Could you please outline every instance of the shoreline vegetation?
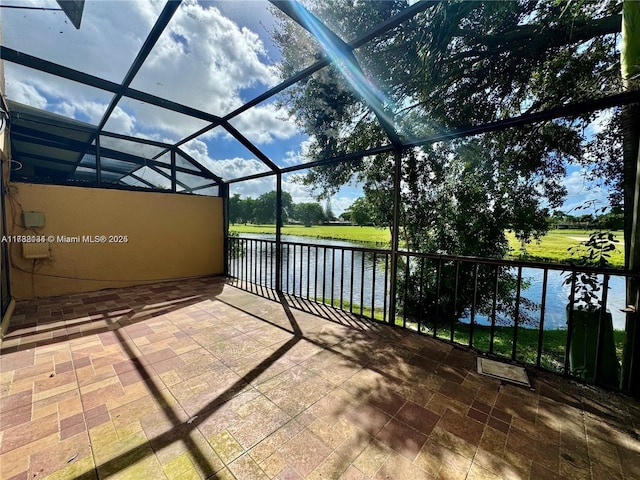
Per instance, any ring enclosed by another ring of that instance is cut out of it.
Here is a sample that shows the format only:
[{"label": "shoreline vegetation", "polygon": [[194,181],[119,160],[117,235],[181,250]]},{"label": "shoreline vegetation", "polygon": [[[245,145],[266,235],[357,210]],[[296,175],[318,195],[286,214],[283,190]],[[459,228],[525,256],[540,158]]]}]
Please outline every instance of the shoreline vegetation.
[{"label": "shoreline vegetation", "polygon": [[[577,245],[583,240],[587,239],[592,230],[562,229],[551,229],[538,243],[535,239],[525,246],[524,250],[519,242],[511,232],[505,233],[511,250],[506,259],[523,259],[547,262],[569,262],[571,258],[569,248]],[[307,228],[301,225],[283,225],[281,234],[336,240],[351,241],[375,248],[388,248],[390,244],[390,232],[386,229],[367,226],[337,225],[315,225]],[[275,225],[231,224],[228,231],[239,234],[245,233],[258,234],[275,234]],[[617,240],[616,250],[611,253],[610,263],[614,267],[624,267],[624,252],[623,233],[619,231],[612,231]]]},{"label": "shoreline vegetation", "polygon": [[[470,327],[468,323],[457,322],[453,325],[445,322],[436,326],[436,338],[450,341],[453,327],[453,339],[455,343],[467,345],[479,350],[488,352],[490,348],[491,326],[479,324],[474,324],[473,345],[468,344]],[[566,329],[543,330],[541,356],[541,365],[547,369],[562,371],[566,347],[567,333]],[[522,327],[518,329],[517,346],[517,360],[531,364],[536,364],[539,335],[539,329]],[[315,301],[322,304],[329,305],[381,322],[385,321],[382,308],[376,308],[373,314],[370,306],[364,306],[344,300],[325,298],[318,297]],[[510,359],[513,346],[513,325],[502,325],[496,324],[493,328],[494,339],[493,346],[493,354]],[[622,358],[622,353],[625,336],[625,330],[614,330],[614,343],[618,360]],[[421,327],[421,333],[433,336],[433,325],[426,322]],[[405,327],[414,331],[418,331],[418,324],[408,320]],[[395,325],[403,326],[402,316],[397,316],[394,320]]]}]

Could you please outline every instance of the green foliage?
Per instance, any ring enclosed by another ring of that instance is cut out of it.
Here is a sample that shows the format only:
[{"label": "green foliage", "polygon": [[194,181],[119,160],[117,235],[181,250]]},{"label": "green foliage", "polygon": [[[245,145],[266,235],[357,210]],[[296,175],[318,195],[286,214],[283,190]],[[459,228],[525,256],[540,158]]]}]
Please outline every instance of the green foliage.
[{"label": "green foliage", "polygon": [[350,221],[361,226],[369,226],[373,224],[372,215],[373,217],[373,206],[367,201],[365,197],[360,197],[355,200],[345,212]]},{"label": "green foliage", "polygon": [[318,203],[302,203],[293,205],[293,215],[290,217],[302,223],[307,227],[323,223],[325,219],[325,213],[322,208]]},{"label": "green foliage", "polygon": [[[234,194],[229,200],[229,221],[231,224],[240,223],[275,223],[276,207],[276,192],[272,191],[261,195],[256,199],[248,198],[242,199],[239,194]],[[293,203],[291,195],[287,192],[282,192],[283,222],[287,220],[289,214],[293,208]]]},{"label": "green foliage", "polygon": [[340,219],[347,222],[353,222],[353,220],[351,212],[347,209],[340,215]]},{"label": "green foliage", "polygon": [[611,212],[601,215],[598,219],[598,223],[600,228],[608,230],[622,230],[624,227],[624,214],[621,208],[616,208],[614,207]]},{"label": "green foliage", "polygon": [[[496,291],[496,324],[507,324],[515,317],[517,277],[511,273],[509,268],[501,267],[497,269],[493,266],[468,263],[442,262],[440,266],[440,279],[438,283],[438,262],[432,260],[411,258],[408,267],[406,257],[401,257],[399,264],[400,275],[398,281],[398,287],[401,293],[397,300],[398,315],[402,315],[413,321],[421,317],[425,325],[431,325],[435,317],[439,323],[457,323],[460,317],[470,317],[471,305],[475,304],[477,314],[488,316],[492,314],[493,295]],[[534,325],[538,318],[529,312],[536,310],[537,304],[525,298],[520,298],[518,317],[521,324]],[[529,282],[522,278],[522,289],[528,288]],[[498,279],[497,291],[496,290],[496,274]]]},{"label": "green foliage", "polygon": [[239,258],[243,257],[246,253],[246,246],[244,242],[239,242],[235,240],[239,238],[239,232],[230,231],[228,232],[229,242],[229,258],[233,259],[234,258]]},{"label": "green foliage", "polygon": [[[507,358],[511,357],[513,345],[514,328],[510,326],[495,326],[492,330],[491,326],[474,325],[473,342],[472,347],[484,352],[490,352],[491,334],[493,329],[493,354]],[[545,330],[542,337],[541,362],[542,367],[551,370],[563,371],[565,353],[567,338],[567,329]],[[530,364],[536,364],[538,348],[539,332],[538,328],[518,328],[516,357],[518,361]],[[315,298],[318,302],[334,306],[381,322],[385,318],[382,309],[377,308],[373,311],[367,306],[362,307],[358,304],[344,300],[334,299],[333,304],[329,298]],[[464,345],[469,345],[470,331],[470,324],[455,323],[453,342]],[[626,334],[624,330],[613,330],[614,344],[617,358],[621,358],[623,344]],[[436,333],[436,337],[448,340],[451,338],[451,324],[439,323]],[[423,323],[421,333],[430,335],[434,332],[431,327]],[[414,322],[408,322],[407,328],[417,331],[419,326]],[[399,326],[403,325],[402,317],[395,317],[395,324]]]},{"label": "green foliage", "polygon": [[239,194],[234,194],[229,200],[229,221],[231,224],[240,223],[247,223],[253,221],[254,217],[254,212],[255,200],[251,198],[242,199]]},{"label": "green foliage", "polygon": [[[389,103],[390,114],[405,137],[420,137],[462,126],[491,121],[619,90],[615,34],[620,28],[620,3],[612,1],[596,3],[582,2],[441,2],[386,35],[383,42],[369,42],[359,50],[358,60],[368,78],[372,78]],[[453,241],[459,233],[446,224],[461,211],[471,218],[488,210],[500,227],[511,228],[519,239],[537,238],[546,230],[544,205],[560,206],[566,192],[561,184],[567,163],[585,160],[585,126],[596,115],[585,115],[423,148],[404,157],[403,179],[409,211],[403,212],[406,239],[417,249],[435,246],[450,253],[472,253],[485,251],[485,245]],[[328,67],[288,90],[285,101],[308,133],[315,139],[310,151],[311,161],[378,146],[385,136],[365,102],[356,95],[337,67]],[[367,191],[390,195],[393,164],[390,155],[380,155],[311,170],[303,180],[326,196],[353,178]],[[309,3],[311,10],[329,23],[340,36],[347,40],[406,7],[406,2],[350,2],[337,0]],[[304,33],[285,22],[275,37],[283,52],[282,74],[289,75],[308,65],[309,60],[323,53],[320,47]],[[498,238],[504,228],[494,228]],[[505,247],[504,238],[496,242]],[[447,228],[434,229],[433,224]]]},{"label": "green foliage", "polygon": [[[593,231],[586,240],[581,241],[578,245],[573,246],[568,249],[572,258],[570,262],[577,266],[596,267],[611,267],[611,255],[616,249],[618,241],[613,233],[606,231]],[[601,308],[602,303],[601,298],[602,284],[596,273],[566,273],[564,281],[565,285],[573,285],[573,292],[568,296],[570,301],[573,295],[578,310],[596,311]],[[596,209],[596,214],[605,212],[606,208]],[[588,208],[586,206],[578,208]],[[574,274],[576,276],[574,284]]]},{"label": "green foliage", "polygon": [[[576,246],[587,233],[583,230],[552,230],[543,237],[527,246],[526,253],[521,250],[521,244],[512,233],[507,232],[506,236],[509,244],[508,258],[512,258],[565,263],[570,259],[569,247]],[[373,227],[320,225],[307,228],[286,224],[283,228],[283,234],[350,241],[364,243],[374,243],[386,246],[390,245],[390,233],[388,229],[381,229]],[[240,233],[275,234],[275,225],[230,225],[230,231]],[[622,249],[618,248],[611,253],[610,261],[612,266],[621,268],[624,264],[624,256]],[[622,232],[616,231],[610,232],[618,238],[622,237]]]},{"label": "green foliage", "polygon": [[[357,50],[359,65],[377,87],[391,121],[404,138],[419,138],[469,125],[484,123],[619,91],[615,32],[620,32],[620,2],[609,0],[602,2],[438,2],[408,22],[388,32],[381,41],[368,42]],[[608,164],[612,174],[620,168],[607,156],[595,155],[597,145],[588,143],[586,127],[598,114],[589,114],[424,146],[403,153],[401,179],[400,238],[409,251],[503,258],[510,250],[505,231],[509,230],[521,244],[543,237],[548,228],[548,210],[560,207],[566,194],[563,182],[568,164]],[[289,89],[283,101],[295,114],[302,128],[313,137],[308,160],[318,160],[376,147],[385,142],[385,134],[370,108],[340,69],[345,65],[331,65]],[[356,223],[390,227],[392,218],[394,163],[393,154],[384,154],[310,169],[302,181],[327,197],[348,182],[359,182],[366,198],[348,211]],[[406,1],[354,2],[343,0],[309,1],[309,8],[347,41],[406,7]],[[305,33],[285,23],[275,37],[283,55],[282,72],[286,76],[296,72],[324,53],[321,46]],[[602,139],[614,150],[619,141],[606,133],[619,117],[615,114],[603,120]],[[430,278],[418,265],[400,282],[411,288],[417,278]],[[508,289],[501,293],[501,308],[508,313],[514,306]],[[462,285],[461,298],[469,300],[469,285]],[[451,305],[448,314],[456,315],[464,305]],[[490,289],[490,282],[481,281],[481,290]],[[506,273],[504,285],[515,285]],[[399,300],[408,311],[415,309]]]},{"label": "green foliage", "polygon": [[628,0],[623,2],[623,23],[621,57],[621,71],[623,79],[627,81],[635,77],[637,82],[637,77],[640,72],[640,28],[640,3]]},{"label": "green foliage", "polygon": [[[274,223],[276,214],[276,197],[277,195],[275,191],[271,191],[260,195],[255,201],[253,219],[254,223]],[[283,222],[286,222],[289,215],[292,209],[293,203],[291,195],[287,192],[282,192],[282,216]]]}]

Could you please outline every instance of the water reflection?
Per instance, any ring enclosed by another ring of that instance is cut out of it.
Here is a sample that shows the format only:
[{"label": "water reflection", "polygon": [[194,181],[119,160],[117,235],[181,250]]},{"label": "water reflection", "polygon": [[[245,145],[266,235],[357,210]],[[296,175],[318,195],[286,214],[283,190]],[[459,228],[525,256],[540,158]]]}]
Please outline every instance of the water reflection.
[{"label": "water reflection", "polygon": [[[563,285],[565,275],[562,271],[548,271],[544,324],[545,329],[566,329],[566,308],[569,301],[570,285]],[[613,325],[615,330],[625,330],[625,314],[620,311],[625,305],[625,277],[619,276],[610,276],[607,303],[607,310],[612,313]],[[543,270],[531,268],[523,268],[523,279],[528,282],[528,287],[521,292],[521,296],[540,306],[542,302],[543,276]],[[490,321],[486,316],[476,315],[476,321],[480,324],[489,325]],[[539,307],[536,311],[528,311],[534,318],[540,319],[540,312]],[[602,275],[598,279],[602,282]],[[511,269],[514,273],[517,269]],[[533,326],[538,326],[539,322]]]},{"label": "water reflection", "polygon": [[[283,249],[283,269],[282,286],[285,291],[307,298],[322,300],[359,312],[360,308],[386,310],[389,304],[389,280],[385,274],[389,268],[389,259],[387,255],[341,249],[338,247],[362,248],[363,245],[347,241],[283,235],[283,242],[303,243],[307,245],[284,244]],[[545,329],[566,329],[566,308],[570,291],[570,285],[563,285],[564,277],[563,271],[548,271],[544,325]],[[245,271],[253,272],[255,280],[270,287],[275,287],[275,246],[268,242],[252,242],[248,256],[253,262],[246,262]],[[612,314],[614,329],[625,330],[625,316],[620,310],[625,306],[625,277],[611,276],[609,283],[607,307]],[[523,267],[522,276],[524,281],[521,298],[539,306],[542,302],[543,270]],[[243,238],[262,240],[275,240],[275,234],[241,234]],[[536,322],[528,327],[539,327],[540,308],[526,311]],[[490,319],[486,316],[476,313],[475,319],[478,324],[490,325]],[[468,315],[462,322],[469,322]],[[517,269],[511,269],[514,276]],[[509,319],[506,324],[514,324]]]}]

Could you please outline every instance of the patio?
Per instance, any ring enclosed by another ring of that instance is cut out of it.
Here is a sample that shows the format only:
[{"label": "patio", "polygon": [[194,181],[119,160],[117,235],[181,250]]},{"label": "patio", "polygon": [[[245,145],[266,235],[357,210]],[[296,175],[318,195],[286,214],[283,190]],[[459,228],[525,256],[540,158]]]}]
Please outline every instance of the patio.
[{"label": "patio", "polygon": [[261,289],[258,295],[239,289],[220,278],[210,277],[19,302],[1,349],[0,458],[2,479],[150,478],[155,479],[227,478],[456,479],[640,478],[640,404],[627,397],[580,385],[555,375],[529,370],[534,390],[506,384],[477,374],[475,353],[404,330],[366,321],[328,307]]}]

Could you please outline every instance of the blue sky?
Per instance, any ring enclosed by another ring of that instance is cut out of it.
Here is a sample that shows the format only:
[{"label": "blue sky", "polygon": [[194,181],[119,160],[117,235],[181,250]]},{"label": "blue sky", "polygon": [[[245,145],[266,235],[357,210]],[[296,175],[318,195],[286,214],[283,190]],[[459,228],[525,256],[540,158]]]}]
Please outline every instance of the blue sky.
[{"label": "blue sky", "polygon": [[[132,87],[218,115],[223,116],[281,81],[277,66],[281,55],[268,34],[277,27],[267,2],[262,0],[238,1],[207,1],[185,0],[132,83]],[[2,45],[113,81],[121,82],[164,5],[164,1],[86,1],[81,30],[76,30],[61,12],[2,9]],[[7,63],[5,69],[7,98],[92,123],[97,124],[111,99],[111,94]],[[232,119],[231,123],[276,163],[283,166],[302,163],[309,138],[299,130],[295,118],[272,99]],[[172,143],[202,128],[206,123],[169,111],[123,98],[105,127],[108,131],[155,139]],[[235,178],[265,171],[266,167],[222,129],[216,128],[183,146],[185,151],[224,178]],[[605,197],[606,192],[599,192],[584,183],[578,169],[571,167],[566,183],[569,193],[565,211],[595,196]],[[233,185],[232,192],[255,197],[276,187],[272,178]],[[332,200],[333,211],[341,214],[362,192],[355,186],[346,186]],[[311,193],[286,175],[283,185],[296,202],[314,201]],[[58,8],[55,0],[17,0],[12,4]]]}]

